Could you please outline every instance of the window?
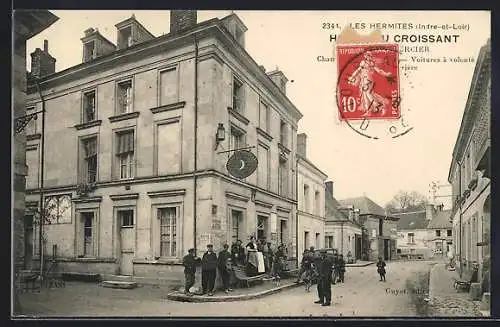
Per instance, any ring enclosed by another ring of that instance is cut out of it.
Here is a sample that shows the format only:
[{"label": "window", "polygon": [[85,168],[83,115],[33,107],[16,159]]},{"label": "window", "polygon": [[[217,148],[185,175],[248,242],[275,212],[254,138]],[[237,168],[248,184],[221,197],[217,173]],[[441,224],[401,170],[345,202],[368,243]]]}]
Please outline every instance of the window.
[{"label": "window", "polygon": [[83,257],[95,257],[96,255],[95,247],[96,239],[95,241],[94,222],[94,212],[81,212],[81,216],[83,231]]},{"label": "window", "polygon": [[436,237],[440,237],[441,235],[441,231],[439,230],[437,230],[435,231]]},{"label": "window", "polygon": [[269,186],[269,152],[267,147],[264,147],[261,143],[260,145],[259,143],[257,152],[258,160],[258,173],[257,171],[258,186],[268,190]]},{"label": "window", "polygon": [[117,107],[117,114],[129,113],[133,111],[132,92],[132,80],[122,82],[118,83],[117,88],[117,100],[118,98]]},{"label": "window", "polygon": [[288,144],[287,133],[287,127],[286,123],[282,120],[280,120],[280,143],[285,146],[289,145]]},{"label": "window", "polygon": [[[25,129],[26,131],[26,135],[32,135],[37,133],[37,116],[35,116],[31,118],[28,124]],[[31,107],[26,109],[26,115],[29,115],[34,113],[35,111],[35,107]]]},{"label": "window", "polygon": [[96,95],[95,91],[88,91],[90,92],[85,92],[83,95],[83,123],[86,123],[91,122],[96,120]]},{"label": "window", "polygon": [[132,26],[127,26],[129,27],[122,28],[119,32],[119,49],[123,49],[129,47],[133,45],[132,30]]},{"label": "window", "polygon": [[319,191],[315,191],[315,197],[314,195],[315,201],[315,214],[318,216],[322,215],[321,214],[320,196],[320,192]]},{"label": "window", "polygon": [[120,210],[116,213],[118,213],[118,218],[122,228],[127,227],[133,227],[134,225],[134,211],[132,210]]},{"label": "window", "polygon": [[452,236],[452,231],[453,230],[449,229],[447,231],[447,236],[450,237]]},{"label": "window", "polygon": [[169,207],[167,208],[162,208],[158,209],[158,215],[160,222],[160,257],[175,257],[177,254],[177,207]]},{"label": "window", "polygon": [[266,240],[267,238],[267,218],[266,216],[258,215],[257,218],[257,240]]},{"label": "window", "polygon": [[156,152],[156,169],[158,175],[162,175],[175,174],[181,172],[181,137],[180,120],[171,120],[171,121],[162,123],[157,125]]},{"label": "window", "polygon": [[119,171],[118,175],[119,179],[126,179],[134,177],[134,133],[133,129],[128,131],[118,132],[117,135],[117,146],[116,153],[118,164]]},{"label": "window", "polygon": [[233,242],[236,242],[239,238],[240,240],[241,234],[240,229],[243,222],[243,214],[241,211],[235,210],[231,210],[232,216],[232,233],[231,237]]},{"label": "window", "polygon": [[230,138],[230,150],[235,150],[241,148],[245,146],[244,133],[241,131],[233,127],[231,127]]},{"label": "window", "polygon": [[284,197],[288,195],[288,174],[287,161],[280,158],[279,165],[279,177],[278,181],[279,185],[279,195],[284,196]]},{"label": "window", "polygon": [[262,101],[260,101],[259,122],[259,128],[267,132],[269,132],[270,118],[270,113],[268,105]]},{"label": "window", "polygon": [[288,237],[287,224],[287,220],[285,219],[281,219],[279,220],[280,224],[279,227],[278,242],[281,244],[287,244]]},{"label": "window", "polygon": [[82,168],[81,173],[81,181],[84,183],[95,183],[97,179],[97,163],[98,159],[97,148],[97,136],[86,138],[82,140],[83,156]]},{"label": "window", "polygon": [[308,212],[309,210],[309,187],[308,185],[304,185],[303,187],[303,191],[304,205],[303,207],[305,212]]},{"label": "window", "polygon": [[55,196],[48,196],[45,200],[45,209],[50,219],[51,223],[71,223],[72,217],[72,206],[71,195],[59,195]]},{"label": "window", "polygon": [[320,233],[316,233],[315,246],[316,248],[320,248]]},{"label": "window", "polygon": [[97,54],[96,51],[95,42],[93,41],[91,41],[84,44],[84,62],[86,62],[96,58]]},{"label": "window", "polygon": [[160,72],[160,106],[162,106],[178,102],[179,101],[178,96],[178,72],[176,67],[173,67]]},{"label": "window", "polygon": [[305,250],[309,248],[309,241],[310,243],[309,237],[309,233],[310,232],[306,231],[304,233],[304,241],[303,245],[304,249],[302,250]]},{"label": "window", "polygon": [[383,236],[383,219],[379,219],[379,235],[382,236]]},{"label": "window", "polygon": [[408,233],[407,235],[408,239],[408,243],[413,244],[415,243],[414,237],[414,233]]},{"label": "window", "polygon": [[26,180],[26,188],[31,189],[38,188],[39,184],[39,165],[40,167],[39,158],[39,153],[38,148],[28,148],[26,151],[26,162],[28,169]]},{"label": "window", "polygon": [[333,248],[333,236],[326,236],[325,239],[325,247],[328,248]]},{"label": "window", "polygon": [[244,90],[243,83],[233,76],[232,100],[232,109],[239,112],[243,111],[244,107]]}]

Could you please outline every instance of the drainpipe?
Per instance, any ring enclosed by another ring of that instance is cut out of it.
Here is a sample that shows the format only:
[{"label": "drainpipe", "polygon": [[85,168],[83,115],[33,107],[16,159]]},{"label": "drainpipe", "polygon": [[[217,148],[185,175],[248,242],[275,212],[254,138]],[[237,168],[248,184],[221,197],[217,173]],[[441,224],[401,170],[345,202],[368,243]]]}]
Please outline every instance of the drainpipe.
[{"label": "drainpipe", "polygon": [[461,278],[462,276],[462,272],[463,268],[462,263],[462,203],[461,199],[462,193],[461,189],[462,187],[462,172],[461,174],[462,168],[462,163],[459,163],[459,195],[458,195],[460,200],[459,203],[459,255],[460,269],[459,274]]},{"label": "drainpipe", "polygon": [[341,221],[341,250],[340,254],[343,254],[344,240],[344,236],[343,238],[344,234],[343,235],[344,230],[343,229],[344,223],[345,222]]},{"label": "drainpipe", "polygon": [[43,258],[44,258],[43,254],[44,250],[43,245],[43,229],[45,217],[44,212],[44,157],[45,135],[45,100],[42,94],[38,80],[39,79],[35,79],[35,83],[42,103],[42,122],[41,133],[40,154],[41,158],[40,169],[40,186],[39,190],[40,192],[40,197],[39,199],[40,203],[39,232],[39,245],[40,267],[40,278],[43,278],[43,264],[44,266]]},{"label": "drainpipe", "polygon": [[299,253],[299,226],[299,215],[298,210],[299,212],[298,203],[298,190],[299,192],[298,183],[299,179],[298,178],[298,165],[299,159],[297,156],[296,163],[296,183],[295,187],[296,201],[296,255],[297,267],[299,267],[299,257],[298,259]]},{"label": "drainpipe", "polygon": [[195,33],[194,36],[195,55],[194,62],[195,65],[194,70],[194,174],[193,179],[194,183],[193,200],[193,218],[194,222],[193,231],[193,246],[196,254],[197,250],[197,188],[197,144],[198,140],[197,136],[198,128],[198,41]]}]

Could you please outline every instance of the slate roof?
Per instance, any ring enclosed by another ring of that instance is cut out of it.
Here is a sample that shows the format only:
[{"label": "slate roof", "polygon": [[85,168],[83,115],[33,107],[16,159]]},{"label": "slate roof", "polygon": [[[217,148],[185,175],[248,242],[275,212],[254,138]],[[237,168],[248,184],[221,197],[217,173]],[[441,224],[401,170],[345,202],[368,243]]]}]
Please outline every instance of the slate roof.
[{"label": "slate roof", "polygon": [[430,222],[427,227],[429,229],[450,229],[452,228],[452,224],[450,221],[451,210],[445,210],[441,211],[437,210],[439,211],[434,211],[433,215],[433,219]]},{"label": "slate roof", "polygon": [[348,219],[347,215],[343,212],[337,209],[341,205],[333,196],[327,189],[325,192],[325,213],[326,219],[327,221],[332,220],[348,220]]},{"label": "slate roof", "polygon": [[427,229],[429,222],[426,218],[426,210],[423,211],[403,213],[392,213],[391,216],[400,218],[398,222],[398,230],[410,230],[423,229]]},{"label": "slate roof", "polygon": [[360,215],[367,214],[373,214],[383,216],[387,215],[384,209],[366,196],[361,196],[363,197],[358,197],[339,200],[339,202],[342,206],[346,206],[353,205],[355,209],[360,209]]}]

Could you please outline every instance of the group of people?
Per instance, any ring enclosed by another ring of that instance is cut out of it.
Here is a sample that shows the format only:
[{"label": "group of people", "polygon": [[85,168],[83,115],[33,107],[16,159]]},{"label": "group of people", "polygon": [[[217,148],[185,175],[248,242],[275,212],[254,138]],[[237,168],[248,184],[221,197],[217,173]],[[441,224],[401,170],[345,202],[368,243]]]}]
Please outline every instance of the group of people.
[{"label": "group of people", "polygon": [[[189,249],[188,253],[183,259],[185,278],[185,289],[184,291],[186,295],[194,295],[190,291],[191,287],[195,284],[195,276],[197,266],[201,265],[202,279],[202,294],[213,295],[215,290],[215,283],[217,275],[217,270],[219,270],[225,292],[228,293],[231,291],[230,284],[231,273],[233,269],[233,265],[238,265],[244,267],[247,274],[251,276],[260,273],[267,273],[271,277],[280,278],[284,268],[286,260],[285,248],[283,244],[279,245],[275,252],[270,242],[266,242],[263,240],[257,242],[254,236],[251,236],[250,240],[244,248],[240,239],[232,244],[230,251],[228,243],[223,245],[223,250],[218,255],[214,252],[212,244],[207,245],[207,251],[203,254],[202,258],[197,257],[194,248]],[[265,271],[260,271],[260,266],[253,256],[257,254],[262,257],[263,263],[261,268]]]},{"label": "group of people", "polygon": [[[321,252],[318,254],[314,247],[309,247],[311,248],[304,251],[298,276],[297,283],[305,279],[309,280],[314,277],[318,275],[318,267],[320,266]],[[332,284],[339,282],[343,283],[345,279],[346,263],[342,254],[338,254],[335,250],[332,259]]]}]

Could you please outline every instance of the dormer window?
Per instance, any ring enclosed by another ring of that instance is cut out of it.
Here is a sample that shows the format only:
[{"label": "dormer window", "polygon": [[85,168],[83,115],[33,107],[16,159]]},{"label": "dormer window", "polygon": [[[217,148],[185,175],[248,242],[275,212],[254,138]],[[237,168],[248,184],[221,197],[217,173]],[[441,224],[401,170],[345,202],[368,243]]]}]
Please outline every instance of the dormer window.
[{"label": "dormer window", "polygon": [[91,41],[84,44],[84,62],[86,62],[96,58],[97,54],[96,53],[95,41]]},{"label": "dormer window", "polygon": [[132,31],[132,26],[129,26],[124,28],[119,31],[119,35],[120,39],[119,48],[122,49],[132,46],[134,44],[133,40]]}]

